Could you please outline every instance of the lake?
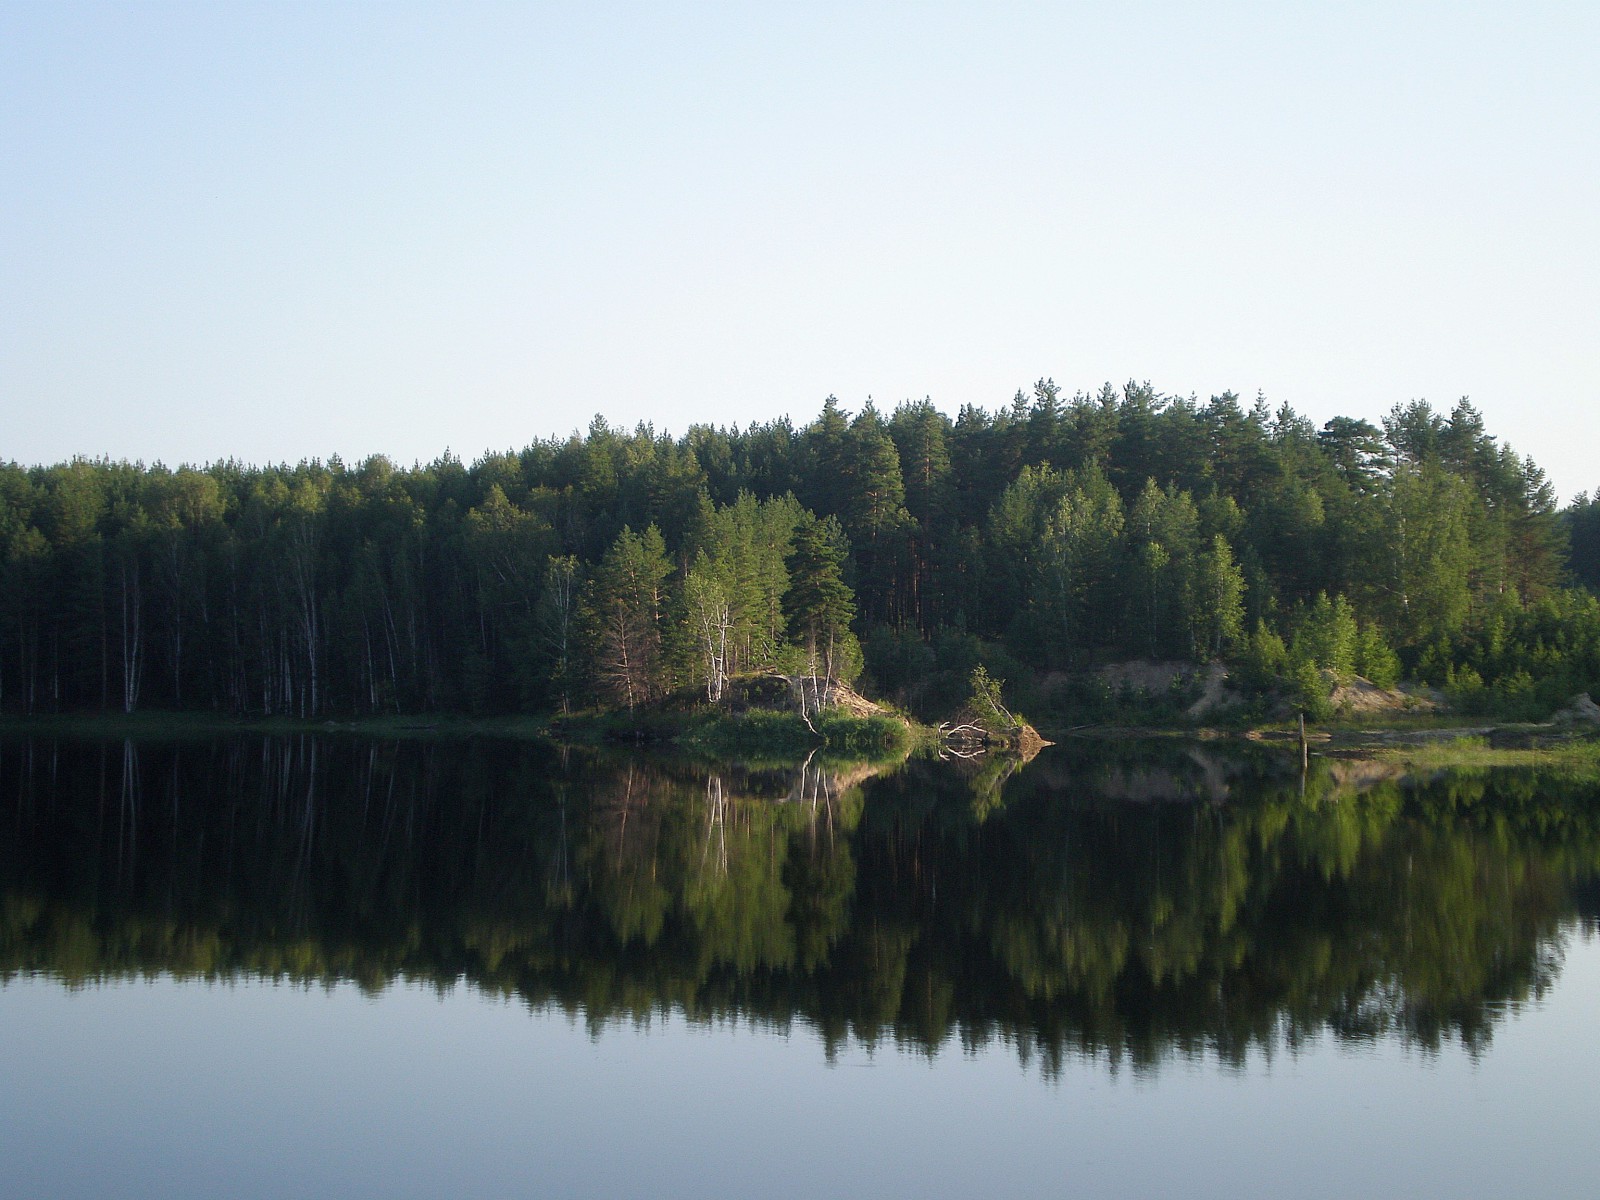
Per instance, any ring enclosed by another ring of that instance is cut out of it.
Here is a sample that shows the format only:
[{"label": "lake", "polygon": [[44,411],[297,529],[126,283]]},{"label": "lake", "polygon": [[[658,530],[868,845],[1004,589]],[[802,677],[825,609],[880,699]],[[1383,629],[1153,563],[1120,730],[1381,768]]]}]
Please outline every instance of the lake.
[{"label": "lake", "polygon": [[242,736],[189,742],[0,739],[0,1193],[9,1196],[1040,1196],[1589,1196],[1600,1166],[1592,1130],[1600,1113],[1600,791],[1527,769],[1442,773],[1419,782],[1372,764],[1289,759],[1173,744],[1053,747],[1031,764],[919,761],[892,768],[723,766],[505,742]]}]

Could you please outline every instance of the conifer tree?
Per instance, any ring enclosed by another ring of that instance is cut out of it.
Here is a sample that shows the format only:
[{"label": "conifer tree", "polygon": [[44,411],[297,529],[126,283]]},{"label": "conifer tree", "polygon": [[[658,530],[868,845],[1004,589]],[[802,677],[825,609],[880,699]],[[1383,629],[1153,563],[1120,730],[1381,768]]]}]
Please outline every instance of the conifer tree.
[{"label": "conifer tree", "polygon": [[853,680],[854,672],[843,668],[854,657],[848,651],[853,641],[849,628],[856,614],[854,597],[843,576],[849,548],[843,531],[836,519],[806,516],[795,531],[793,552],[789,560],[790,585],[784,601],[790,629],[805,651],[810,673]]},{"label": "conifer tree", "polygon": [[659,530],[651,524],[641,536],[624,527],[596,569],[585,596],[584,610],[594,677],[599,691],[613,701],[633,708],[656,697],[665,685],[662,657],[665,598],[664,585],[672,570]]}]

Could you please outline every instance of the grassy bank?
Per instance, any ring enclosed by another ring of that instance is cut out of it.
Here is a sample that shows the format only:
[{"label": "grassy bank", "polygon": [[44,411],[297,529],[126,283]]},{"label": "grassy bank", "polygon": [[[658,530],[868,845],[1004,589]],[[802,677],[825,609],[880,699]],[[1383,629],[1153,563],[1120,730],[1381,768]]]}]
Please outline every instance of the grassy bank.
[{"label": "grassy bank", "polygon": [[753,710],[736,715],[708,711],[691,718],[674,740],[689,751],[722,757],[755,756],[765,758],[784,756],[801,758],[818,749],[830,758],[875,761],[904,758],[915,745],[916,736],[910,724],[886,715],[859,717],[840,710],[825,710],[811,719],[810,724],[796,713],[767,710]]},{"label": "grassy bank", "polygon": [[905,719],[885,714],[857,716],[843,709],[827,709],[807,720],[795,712],[753,707],[737,713],[703,705],[684,711],[640,710],[633,713],[621,712],[578,713],[552,721],[551,735],[559,740],[583,743],[624,742],[674,745],[695,755],[762,762],[799,761],[819,751],[834,760],[883,761],[905,758],[926,732]]},{"label": "grassy bank", "polygon": [[1532,768],[1554,773],[1568,779],[1600,783],[1600,740],[1577,740],[1561,744],[1528,748],[1495,747],[1486,737],[1463,737],[1449,740],[1371,750],[1369,756],[1379,761],[1394,763],[1410,770],[1452,770],[1465,769]]}]

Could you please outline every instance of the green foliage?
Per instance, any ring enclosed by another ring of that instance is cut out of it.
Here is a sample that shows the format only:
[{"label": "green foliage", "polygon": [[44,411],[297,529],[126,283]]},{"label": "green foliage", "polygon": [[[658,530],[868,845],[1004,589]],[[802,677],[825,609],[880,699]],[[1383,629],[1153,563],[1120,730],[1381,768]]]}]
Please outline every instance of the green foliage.
[{"label": "green foliage", "polygon": [[1582,691],[1600,695],[1600,599],[1587,591],[1552,591],[1530,605],[1511,599],[1499,603],[1482,622],[1426,648],[1418,657],[1417,674],[1445,690],[1465,711],[1514,719],[1543,719]]},{"label": "green foliage", "polygon": [[192,470],[84,460],[44,468],[0,464],[0,710],[22,712],[170,708],[298,716],[620,705],[687,686],[715,693],[717,676],[772,667],[849,679],[865,658],[874,685],[927,709],[959,703],[974,661],[1008,677],[1022,698],[1064,687],[1054,676],[1129,657],[1234,658],[1259,683],[1272,670],[1258,627],[1290,640],[1299,659],[1393,681],[1400,664],[1441,686],[1449,669],[1472,666],[1493,705],[1533,712],[1600,684],[1584,593],[1561,590],[1562,575],[1596,587],[1600,502],[1584,496],[1559,516],[1543,473],[1486,433],[1480,416],[1464,402],[1443,414],[1420,402],[1394,409],[1381,428],[1339,417],[1317,431],[1290,409],[1165,397],[1140,382],[1069,397],[1047,378],[994,413],[967,406],[953,422],[926,400],[850,414],[831,396],[811,425],[693,426],[682,439],[594,420],[585,433],[463,463],[452,456],[402,469],[381,458],[256,468],[230,461]]},{"label": "green foliage", "polygon": [[815,723],[827,751],[836,757],[861,758],[875,761],[902,756],[910,747],[911,731],[903,721],[879,714],[863,718],[838,709],[825,709]]},{"label": "green foliage", "polygon": [[1282,638],[1263,621],[1258,621],[1244,647],[1237,664],[1237,672],[1242,683],[1248,688],[1259,691],[1271,687],[1284,676],[1289,664],[1289,653]]},{"label": "green foliage", "polygon": [[670,736],[682,746],[730,761],[799,761],[820,749],[833,761],[882,760],[903,757],[910,747],[911,731],[904,722],[882,714],[862,718],[838,708],[827,708],[808,721],[798,713],[764,708],[751,708],[736,715],[714,710],[694,715],[684,727],[675,727]]},{"label": "green foliage", "polygon": [[746,758],[799,760],[818,747],[819,736],[798,713],[769,709],[753,708],[736,716],[714,711],[701,714],[676,735],[676,741],[688,748],[705,752],[729,761],[741,761]]},{"label": "green foliage", "polygon": [[[787,636],[784,600],[792,585],[787,561],[794,549],[796,530],[807,516],[791,496],[761,502],[748,492],[741,492],[731,506],[704,508],[692,539],[703,587],[713,583],[726,610],[727,672],[744,673],[767,666]],[[848,595],[834,603],[848,603]]]},{"label": "green foliage", "polygon": [[1219,532],[1213,536],[1211,546],[1199,555],[1193,582],[1193,594],[1188,603],[1192,641],[1201,657],[1217,657],[1235,646],[1242,634],[1244,611],[1243,599],[1245,586],[1242,572],[1236,565],[1227,539]]},{"label": "green foliage", "polygon": [[1047,465],[1026,467],[1001,497],[989,519],[992,574],[1003,589],[1001,601],[1013,605],[1014,616],[1007,631],[1011,643],[1036,653],[1042,649],[1051,663],[1070,664],[1080,647],[1101,641],[1121,620],[1116,589],[1123,552],[1124,513],[1120,497],[1096,466],[1060,476]]},{"label": "green foliage", "polygon": [[872,628],[863,648],[871,685],[877,693],[888,695],[902,694],[917,681],[924,678],[935,669],[936,658],[933,651],[916,630],[908,627],[898,628],[884,624]]},{"label": "green foliage", "polygon": [[805,649],[809,672],[853,681],[860,672],[860,652],[850,628],[856,612],[853,594],[844,577],[850,549],[841,526],[835,517],[818,519],[805,512],[794,531],[792,554],[788,561],[790,583],[783,602],[791,636]]},{"label": "green foliage", "polygon": [[1465,622],[1471,608],[1472,551],[1469,536],[1473,498],[1466,481],[1431,462],[1419,467],[1399,467],[1389,496],[1384,551],[1389,574],[1391,620],[1404,638],[1418,642],[1457,631]]},{"label": "green foliage", "polygon": [[1472,665],[1466,664],[1459,667],[1450,664],[1445,670],[1444,689],[1453,706],[1460,711],[1473,714],[1481,714],[1488,711],[1491,697],[1482,677]]},{"label": "green foliage", "polygon": [[1198,599],[1194,576],[1198,546],[1198,514],[1191,495],[1172,486],[1162,490],[1152,478],[1147,480],[1129,515],[1130,544],[1135,564],[1129,622],[1143,631],[1146,653],[1153,657],[1188,654],[1194,651],[1193,635],[1197,622],[1192,611]]},{"label": "green foliage", "polygon": [[1001,644],[947,627],[936,630],[931,640],[925,640],[913,630],[879,626],[874,630],[866,647],[867,682],[873,693],[890,699],[925,720],[935,722],[946,718],[959,709],[969,696],[971,669],[982,663],[990,673],[1012,679],[1028,679],[1031,672]]},{"label": "green foliage", "polygon": [[1368,622],[1360,627],[1356,648],[1356,672],[1382,689],[1392,689],[1399,683],[1401,672],[1400,659],[1383,638],[1382,631],[1376,623]]},{"label": "green foliage", "polygon": [[1571,507],[1563,515],[1564,530],[1570,547],[1569,563],[1572,576],[1580,584],[1595,592],[1600,592],[1600,488],[1592,496],[1586,493],[1576,497]]},{"label": "green foliage", "polygon": [[650,701],[665,690],[668,681],[662,657],[667,602],[665,584],[672,570],[659,529],[652,524],[643,535],[636,535],[625,526],[596,569],[584,599],[584,623],[587,629],[596,688],[612,702],[632,708]]},{"label": "green foliage", "polygon": [[1014,727],[1018,723],[1004,704],[1002,698],[1003,681],[991,677],[983,664],[974,666],[969,676],[970,690],[968,700],[968,706],[981,724],[993,729]]},{"label": "green foliage", "polygon": [[1341,594],[1330,601],[1325,593],[1320,593],[1301,621],[1293,642],[1292,657],[1296,662],[1305,661],[1332,672],[1337,678],[1346,679],[1356,673],[1360,649],[1360,631],[1354,609]]},{"label": "green foliage", "polygon": [[1291,703],[1303,713],[1307,720],[1324,721],[1333,715],[1333,708],[1331,699],[1332,685],[1314,661],[1309,659],[1301,659],[1294,662],[1291,668],[1290,681],[1292,688]]}]

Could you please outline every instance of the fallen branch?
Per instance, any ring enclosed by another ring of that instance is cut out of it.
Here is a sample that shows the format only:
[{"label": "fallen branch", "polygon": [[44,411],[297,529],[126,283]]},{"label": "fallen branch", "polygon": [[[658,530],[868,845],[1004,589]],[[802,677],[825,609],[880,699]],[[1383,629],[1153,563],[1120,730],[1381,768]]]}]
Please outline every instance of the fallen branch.
[{"label": "fallen branch", "polygon": [[948,740],[960,736],[975,735],[978,740],[987,740],[990,731],[981,726],[969,723],[956,726],[951,726],[941,723],[937,728],[941,738]]}]

